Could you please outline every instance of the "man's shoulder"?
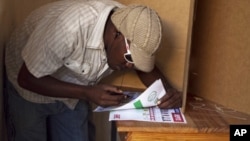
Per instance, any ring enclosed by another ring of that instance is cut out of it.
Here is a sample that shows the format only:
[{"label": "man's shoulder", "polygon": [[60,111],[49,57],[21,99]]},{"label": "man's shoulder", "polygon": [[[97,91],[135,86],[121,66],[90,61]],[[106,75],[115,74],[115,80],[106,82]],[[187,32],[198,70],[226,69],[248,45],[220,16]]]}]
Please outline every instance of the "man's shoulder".
[{"label": "man's shoulder", "polygon": [[28,16],[31,18],[34,17],[38,18],[39,17],[41,18],[45,16],[48,17],[52,16],[53,17],[60,17],[58,16],[63,15],[66,13],[68,16],[70,13],[73,14],[90,16],[93,15],[98,16],[102,11],[104,9],[107,7],[122,7],[124,6],[120,3],[112,0],[61,0],[63,1],[58,1],[49,3],[42,6],[31,12],[32,13]]}]

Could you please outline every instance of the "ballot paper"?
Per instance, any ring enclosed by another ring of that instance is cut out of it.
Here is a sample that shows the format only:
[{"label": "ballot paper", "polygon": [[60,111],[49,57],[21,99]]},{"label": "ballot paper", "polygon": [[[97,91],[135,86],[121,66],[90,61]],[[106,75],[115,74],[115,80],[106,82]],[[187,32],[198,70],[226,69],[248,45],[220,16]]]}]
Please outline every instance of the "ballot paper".
[{"label": "ballot paper", "polygon": [[139,109],[132,109],[120,110],[110,111],[109,117],[109,121],[128,120],[140,121],[153,122],[175,123],[186,123],[186,121],[185,117],[181,111],[181,109],[180,108],[170,109],[161,109],[156,106],[155,107],[151,107]]},{"label": "ballot paper", "polygon": [[128,99],[120,105],[119,106],[103,107],[99,106],[93,111],[96,112],[111,111],[115,110],[134,109],[139,109],[147,107],[152,107],[157,105],[157,101],[161,98],[166,94],[166,92],[163,85],[161,80],[159,79],[158,79],[146,89],[143,93],[135,92],[124,92],[124,94],[128,96]]}]

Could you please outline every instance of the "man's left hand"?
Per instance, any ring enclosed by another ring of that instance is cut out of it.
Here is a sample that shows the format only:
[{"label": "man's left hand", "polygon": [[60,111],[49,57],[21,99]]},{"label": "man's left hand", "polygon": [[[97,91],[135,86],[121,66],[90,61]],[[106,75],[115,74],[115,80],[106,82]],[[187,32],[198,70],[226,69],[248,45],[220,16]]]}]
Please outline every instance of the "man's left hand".
[{"label": "man's left hand", "polygon": [[161,108],[180,108],[182,105],[182,92],[178,92],[176,89],[172,88],[168,89],[166,93],[168,93],[162,97],[162,98],[158,100],[158,107]]}]

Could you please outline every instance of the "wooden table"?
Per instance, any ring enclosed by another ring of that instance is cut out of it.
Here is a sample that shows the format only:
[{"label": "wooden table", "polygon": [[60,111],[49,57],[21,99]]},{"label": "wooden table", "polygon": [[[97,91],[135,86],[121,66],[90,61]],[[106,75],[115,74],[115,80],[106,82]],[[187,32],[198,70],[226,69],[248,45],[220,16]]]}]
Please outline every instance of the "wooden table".
[{"label": "wooden table", "polygon": [[185,124],[171,123],[155,123],[151,122],[131,121],[116,121],[115,123],[116,129],[119,134],[121,141],[191,141],[229,141],[229,134],[230,130],[229,125],[232,124],[250,124],[250,116],[224,107],[218,104],[206,100],[202,98],[191,95],[187,97],[186,109],[184,113],[187,123]]}]

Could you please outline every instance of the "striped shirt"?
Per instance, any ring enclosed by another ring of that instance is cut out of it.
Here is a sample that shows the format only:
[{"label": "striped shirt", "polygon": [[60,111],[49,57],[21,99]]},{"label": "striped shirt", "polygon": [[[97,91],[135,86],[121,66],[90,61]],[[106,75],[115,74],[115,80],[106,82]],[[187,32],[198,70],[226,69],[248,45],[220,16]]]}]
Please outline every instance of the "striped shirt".
[{"label": "striped shirt", "polygon": [[52,103],[56,101],[63,101],[69,108],[73,109],[77,103],[79,99],[63,98],[57,98],[45,96],[26,90],[20,87],[17,82],[17,75],[24,61],[31,74],[38,78],[49,75],[66,82],[83,85],[91,85],[95,84],[103,77],[111,73],[113,71],[108,67],[107,62],[106,53],[104,49],[103,34],[106,21],[111,10],[116,7],[121,7],[124,6],[114,1],[110,1],[106,0],[100,1],[64,0],[45,5],[34,11],[28,16],[23,25],[14,32],[6,49],[6,67],[8,78],[23,98],[29,101],[37,103]]}]

